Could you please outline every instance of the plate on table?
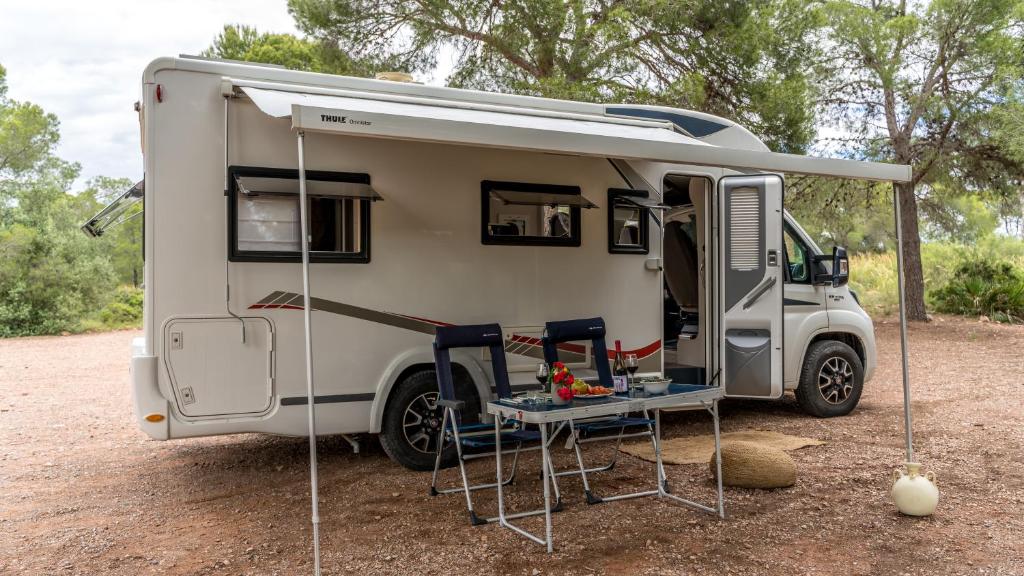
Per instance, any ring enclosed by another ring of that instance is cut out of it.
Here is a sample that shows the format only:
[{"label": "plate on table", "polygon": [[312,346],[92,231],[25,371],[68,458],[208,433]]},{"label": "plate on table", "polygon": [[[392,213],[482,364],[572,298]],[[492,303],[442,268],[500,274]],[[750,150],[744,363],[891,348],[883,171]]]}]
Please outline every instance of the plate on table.
[{"label": "plate on table", "polygon": [[597,393],[591,393],[583,395],[584,394],[578,394],[574,395],[574,398],[585,399],[590,399],[603,398],[611,396],[614,394],[614,390],[606,390],[608,391]]}]

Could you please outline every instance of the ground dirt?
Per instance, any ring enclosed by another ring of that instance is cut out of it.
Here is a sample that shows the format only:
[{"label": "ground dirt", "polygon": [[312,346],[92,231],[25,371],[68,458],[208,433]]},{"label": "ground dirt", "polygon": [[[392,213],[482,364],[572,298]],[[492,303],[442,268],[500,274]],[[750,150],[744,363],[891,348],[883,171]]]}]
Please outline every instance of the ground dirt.
[{"label": "ground dirt", "polygon": [[[726,402],[723,407],[723,430],[767,429],[825,440],[826,444],[792,452],[800,474],[794,488],[769,491],[726,489],[726,520],[651,498],[586,506],[577,479],[563,479],[567,510],[554,516],[556,552],[547,556],[539,546],[496,526],[470,527],[461,496],[428,496],[429,474],[406,471],[385,458],[374,438],[364,438],[363,453],[355,456],[341,439],[327,438],[319,443],[324,574],[1024,574],[1024,328],[948,318],[910,328],[917,458],[936,473],[942,494],[938,513],[924,520],[898,516],[889,498],[892,470],[904,459],[898,328],[893,322],[878,322],[880,368],[852,416],[824,421],[802,415],[791,397],[780,403]],[[129,344],[136,331],[91,335],[0,340],[0,574],[308,574],[312,572],[306,439],[245,435],[164,442],[148,440],[134,424],[127,381]],[[651,464],[624,455],[615,470],[594,480],[598,493],[642,489],[653,479]],[[669,466],[674,491],[710,501],[714,493],[706,465]],[[540,486],[536,453],[524,457],[511,506],[535,506]],[[665,415],[666,437],[708,432],[709,418],[697,413]],[[495,511],[494,494],[478,493],[476,506],[486,514]],[[478,479],[493,475],[493,463],[478,462],[470,470]],[[542,529],[542,519],[523,520],[528,529]],[[557,461],[569,466],[569,453],[558,449]]]}]

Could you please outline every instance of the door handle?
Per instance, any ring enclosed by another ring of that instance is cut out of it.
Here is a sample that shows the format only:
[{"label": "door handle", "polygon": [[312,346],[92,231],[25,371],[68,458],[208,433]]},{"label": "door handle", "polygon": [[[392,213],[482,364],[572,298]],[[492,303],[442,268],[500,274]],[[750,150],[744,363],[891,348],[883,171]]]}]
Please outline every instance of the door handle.
[{"label": "door handle", "polygon": [[753,306],[756,301],[775,285],[777,281],[776,277],[772,276],[761,283],[744,303],[742,309],[746,310]]}]

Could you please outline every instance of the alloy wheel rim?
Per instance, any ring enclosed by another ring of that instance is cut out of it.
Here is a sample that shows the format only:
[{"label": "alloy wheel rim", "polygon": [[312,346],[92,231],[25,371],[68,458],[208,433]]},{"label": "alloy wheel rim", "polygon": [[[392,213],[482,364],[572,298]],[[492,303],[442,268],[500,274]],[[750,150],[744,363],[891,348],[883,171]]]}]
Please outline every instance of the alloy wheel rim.
[{"label": "alloy wheel rim", "polygon": [[820,368],[818,376],[818,390],[824,400],[830,404],[839,405],[847,401],[854,389],[854,374],[850,363],[841,357],[837,356],[827,359]]},{"label": "alloy wheel rim", "polygon": [[438,436],[441,427],[442,413],[437,404],[438,398],[438,392],[427,392],[418,396],[410,402],[403,414],[403,433],[408,444],[414,449],[421,453],[430,454],[436,453]]}]

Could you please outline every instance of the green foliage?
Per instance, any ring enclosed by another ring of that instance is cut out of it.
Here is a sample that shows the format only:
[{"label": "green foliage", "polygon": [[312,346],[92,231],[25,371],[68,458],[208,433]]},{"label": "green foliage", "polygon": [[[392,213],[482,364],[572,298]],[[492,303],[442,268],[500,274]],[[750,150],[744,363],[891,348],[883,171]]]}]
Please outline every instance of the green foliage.
[{"label": "green foliage", "polygon": [[[940,294],[949,287],[956,284],[958,272],[965,266],[997,266],[1002,262],[1019,270],[1024,270],[1024,240],[1003,236],[989,236],[972,245],[943,242],[930,242],[922,245],[922,261],[925,283],[928,290],[929,303],[942,312],[977,315],[986,314],[996,320],[1008,319],[995,313],[971,311],[963,312],[957,311],[940,302]],[[870,314],[883,316],[895,314],[898,306],[898,297],[896,271],[896,257],[893,250],[884,252],[855,254],[851,256],[851,271],[850,288],[857,292],[861,303]],[[1020,321],[1021,314],[1014,314],[1016,321]]]},{"label": "green foliage", "polygon": [[105,327],[110,328],[139,326],[142,322],[143,304],[143,290],[132,286],[121,285],[115,292],[113,297],[99,313],[99,318]]},{"label": "green foliage", "polygon": [[290,69],[356,76],[372,76],[375,71],[396,69],[395,63],[369,55],[359,58],[353,58],[334,43],[300,38],[290,34],[260,33],[255,28],[244,25],[225,25],[223,30],[215,39],[211,47],[202,52],[203,56],[280,65]]},{"label": "green foliage", "polygon": [[0,229],[0,337],[53,333],[76,330],[79,320],[98,308],[108,295],[114,276],[108,260],[99,245],[93,243],[76,229],[50,225],[34,229],[21,223]]},{"label": "green foliage", "polygon": [[805,149],[813,134],[812,83],[807,80],[805,60],[816,51],[809,34],[820,21],[819,12],[811,0],[755,0],[728,2],[705,0],[685,3],[648,1],[548,0],[497,2],[489,0],[428,0],[413,3],[400,0],[288,0],[299,30],[325,45],[335,46],[357,59],[380,57],[402,70],[421,71],[433,69],[440,54],[456,54],[455,68],[447,81],[451,86],[596,102],[631,102],[692,108],[734,118],[763,138],[773,150],[797,152]]},{"label": "green foliage", "polygon": [[[143,270],[142,245],[142,207],[140,202],[121,217],[121,223],[107,228],[103,235],[89,240],[99,245],[108,256],[118,283],[135,286],[141,283]],[[132,180],[124,178],[113,178],[100,176],[89,180],[85,189],[70,197],[76,215],[75,222],[79,224],[86,221],[132,186]]]},{"label": "green foliage", "polygon": [[786,207],[819,246],[828,247],[835,245],[846,247],[853,253],[889,250],[895,242],[892,197],[891,187],[882,183],[815,177],[795,177],[787,180]]},{"label": "green foliage", "polygon": [[924,229],[924,236],[948,237],[954,228],[973,227],[965,235],[972,236],[990,227],[980,206],[965,197],[982,192],[995,195],[1019,194],[1019,182],[1024,176],[1024,164],[990,139],[993,109],[1010,87],[1021,83],[1022,0],[934,0],[919,2],[900,0],[832,0],[825,3],[827,56],[818,65],[822,119],[844,132],[839,151],[851,156],[874,158],[913,166],[912,181],[896,184],[903,213],[908,309],[912,318],[921,319],[925,316],[918,219],[919,212],[929,217],[934,226]]},{"label": "green foliage", "polygon": [[64,161],[53,154],[59,138],[59,126],[56,118],[34,105],[7,99],[3,71],[0,67],[0,337],[61,332],[76,330],[81,319],[99,309],[114,287],[114,274],[106,246],[91,241],[77,229],[83,218],[83,199],[66,193],[79,173],[78,165]]},{"label": "green foliage", "polygon": [[950,282],[933,293],[933,299],[937,310],[960,315],[985,315],[997,321],[1010,322],[1024,322],[1024,272],[1007,262],[968,261],[959,265]]}]

